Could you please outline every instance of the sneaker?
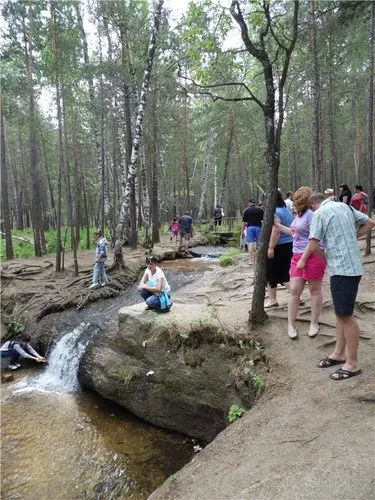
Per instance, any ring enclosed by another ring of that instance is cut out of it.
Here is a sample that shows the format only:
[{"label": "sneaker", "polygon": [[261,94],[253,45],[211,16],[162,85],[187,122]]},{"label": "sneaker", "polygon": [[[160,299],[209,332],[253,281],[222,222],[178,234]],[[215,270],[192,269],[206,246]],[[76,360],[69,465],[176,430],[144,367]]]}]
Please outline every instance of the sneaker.
[{"label": "sneaker", "polygon": [[9,367],[10,370],[15,370],[19,368],[20,366],[21,365],[14,364],[10,364]]},{"label": "sneaker", "polygon": [[320,325],[318,324],[311,324],[309,330],[308,335],[310,338],[314,338],[319,332],[320,328]]},{"label": "sneaker", "polygon": [[294,339],[296,339],[298,336],[298,330],[297,332],[296,328],[292,327],[288,327],[288,334],[289,338]]},{"label": "sneaker", "polygon": [[94,283],[88,288],[93,289],[97,288],[100,286],[96,283]]},{"label": "sneaker", "polygon": [[103,283],[101,283],[101,287],[103,287],[107,285],[107,282]]},{"label": "sneaker", "polygon": [[264,304],[264,308],[269,308],[278,307],[279,305],[277,301],[276,302],[272,302],[270,301]]}]

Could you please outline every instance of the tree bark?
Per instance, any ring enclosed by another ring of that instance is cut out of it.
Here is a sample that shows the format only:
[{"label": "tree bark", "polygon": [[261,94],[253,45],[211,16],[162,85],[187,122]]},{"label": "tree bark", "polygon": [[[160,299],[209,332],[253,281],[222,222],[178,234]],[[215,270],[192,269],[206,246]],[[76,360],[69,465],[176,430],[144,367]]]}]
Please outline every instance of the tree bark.
[{"label": "tree bark", "polygon": [[13,259],[14,256],[13,249],[11,231],[11,222],[9,206],[8,189],[8,170],[6,160],[5,137],[4,127],[3,110],[3,104],[1,101],[1,124],[0,122],[1,130],[1,204],[3,223],[4,230],[5,234],[6,252],[6,259]]},{"label": "tree bark", "polygon": [[[375,3],[371,1],[370,12],[370,71],[369,94],[368,132],[368,183],[369,199],[368,214],[371,216],[373,209],[373,202],[375,154],[375,132],[374,130],[375,126],[374,122],[375,116],[375,85],[374,81],[375,63]],[[371,232],[367,235],[365,255],[371,254]]]},{"label": "tree bark", "polygon": [[229,125],[227,145],[226,154],[224,165],[223,173],[222,186],[219,197],[218,203],[221,207],[224,200],[225,191],[227,186],[227,182],[229,166],[232,147],[233,138],[234,130],[234,114],[232,110],[229,117]]},{"label": "tree bark", "polygon": [[317,47],[317,32],[315,10],[315,0],[310,0],[309,5],[309,14],[312,58],[312,79],[311,83],[312,89],[313,113],[313,142],[312,146],[313,150],[312,158],[313,162],[313,187],[323,193],[324,187],[323,158],[322,147],[322,131],[321,108],[321,97],[320,78],[318,58]]},{"label": "tree bark", "polygon": [[120,240],[129,239],[130,207],[132,188],[136,174],[136,167],[139,154],[139,148],[142,135],[142,126],[147,98],[148,90],[151,74],[156,47],[157,37],[161,16],[161,11],[164,0],[159,0],[155,9],[153,23],[146,61],[146,66],[144,74],[136,116],[136,123],[134,137],[132,143],[132,151],[127,180],[124,187],[124,191],[120,217],[121,231],[119,238]]},{"label": "tree bark", "polygon": [[147,248],[152,248],[152,244],[150,232],[150,202],[148,186],[147,179],[147,168],[144,147],[142,144],[141,149],[141,172],[142,190],[143,212],[143,219],[145,232],[144,245]]},{"label": "tree bark", "polygon": [[209,177],[210,161],[210,151],[211,141],[209,136],[206,140],[206,144],[204,162],[203,172],[202,179],[202,189],[201,193],[199,209],[197,219],[199,222],[203,217],[207,217],[207,201],[206,203]]}]

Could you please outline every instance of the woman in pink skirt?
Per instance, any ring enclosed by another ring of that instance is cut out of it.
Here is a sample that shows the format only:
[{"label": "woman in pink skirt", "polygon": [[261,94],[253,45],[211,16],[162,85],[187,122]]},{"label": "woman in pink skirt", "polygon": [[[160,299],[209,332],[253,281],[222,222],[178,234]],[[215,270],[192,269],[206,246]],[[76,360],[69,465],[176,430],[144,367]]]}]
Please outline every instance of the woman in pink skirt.
[{"label": "woman in pink skirt", "polygon": [[297,269],[297,264],[301,257],[309,241],[309,236],[310,226],[313,214],[308,205],[308,199],[314,192],[308,187],[301,187],[295,192],[293,201],[297,215],[289,228],[277,223],[274,224],[280,231],[286,234],[291,234],[293,238],[293,256],[291,261],[290,274],[290,291],[288,305],[288,335],[291,339],[295,339],[299,336],[296,327],[296,319],[300,304],[300,298],[305,286],[306,282],[308,282],[311,298],[311,321],[308,335],[312,338],[318,334],[320,328],[318,322],[322,307],[323,300],[321,287],[326,267],[326,263],[323,246],[309,258],[304,269]]},{"label": "woman in pink skirt", "polygon": [[170,226],[171,235],[170,237],[170,241],[172,241],[174,236],[176,239],[176,244],[177,242],[178,235],[179,229],[179,225],[177,217],[174,217]]}]

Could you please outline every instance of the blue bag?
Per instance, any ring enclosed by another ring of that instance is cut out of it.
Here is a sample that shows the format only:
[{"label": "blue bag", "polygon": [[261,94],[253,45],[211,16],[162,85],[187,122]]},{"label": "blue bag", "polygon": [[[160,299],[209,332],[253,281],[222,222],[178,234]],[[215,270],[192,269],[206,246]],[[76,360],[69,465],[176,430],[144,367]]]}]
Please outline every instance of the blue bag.
[{"label": "blue bag", "polygon": [[159,298],[160,302],[160,306],[161,310],[165,310],[169,308],[171,305],[170,295],[164,291],[162,291],[160,296]]}]

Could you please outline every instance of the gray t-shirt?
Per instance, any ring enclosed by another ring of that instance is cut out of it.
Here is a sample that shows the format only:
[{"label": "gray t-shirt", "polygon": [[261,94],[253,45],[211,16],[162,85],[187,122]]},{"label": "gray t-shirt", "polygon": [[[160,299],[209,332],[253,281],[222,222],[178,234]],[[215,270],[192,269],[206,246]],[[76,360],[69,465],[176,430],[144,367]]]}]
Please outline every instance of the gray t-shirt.
[{"label": "gray t-shirt", "polygon": [[190,233],[191,231],[192,221],[193,223],[192,217],[188,215],[184,215],[179,218],[179,231],[182,233]]}]

